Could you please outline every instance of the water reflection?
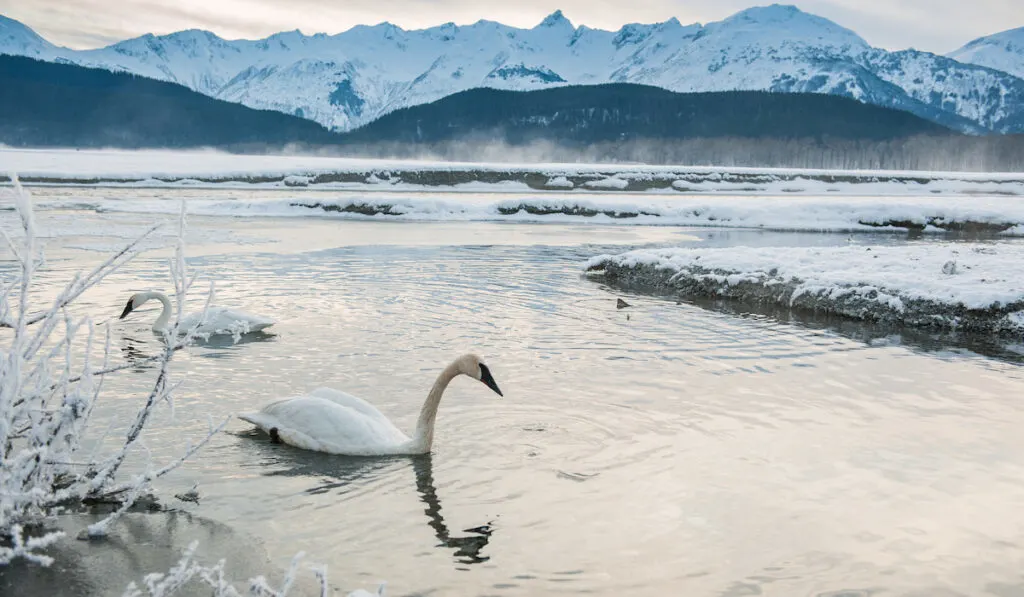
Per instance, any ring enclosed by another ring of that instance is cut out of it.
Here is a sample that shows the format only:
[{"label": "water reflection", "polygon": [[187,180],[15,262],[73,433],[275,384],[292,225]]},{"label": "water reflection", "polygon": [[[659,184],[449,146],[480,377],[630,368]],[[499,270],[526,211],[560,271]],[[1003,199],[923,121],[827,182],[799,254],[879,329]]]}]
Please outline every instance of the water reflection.
[{"label": "water reflection", "polygon": [[[707,298],[691,298],[681,299],[672,293],[627,285],[613,287],[602,283],[599,288],[615,295],[625,292],[636,297],[650,296],[665,299],[664,303],[659,302],[658,309],[670,303],[694,305],[710,310],[742,318],[768,318],[779,323],[827,331],[849,339],[864,343],[867,347],[894,346],[904,346],[920,352],[940,356],[944,353],[971,353],[1008,362],[1024,364],[1024,342],[1018,339],[988,335],[972,334],[957,330],[934,330],[891,323],[858,320],[828,313],[793,310],[773,304],[756,304],[727,299]],[[634,312],[644,307],[641,303],[633,307]]]},{"label": "water reflection", "polygon": [[434,485],[432,469],[432,454],[427,454],[412,458],[416,479],[417,490],[421,500],[426,506],[424,512],[441,546],[453,549],[456,561],[462,564],[476,564],[488,561],[491,557],[481,555],[483,548],[487,545],[494,530],[492,522],[462,531],[471,534],[459,537],[451,535],[441,513],[441,505]]},{"label": "water reflection", "polygon": [[269,477],[304,477],[317,480],[315,485],[304,490],[306,495],[319,495],[331,493],[343,495],[358,489],[365,489],[379,479],[392,478],[411,465],[419,498],[425,505],[424,511],[428,524],[438,541],[437,547],[454,550],[453,557],[459,565],[472,565],[488,561],[491,557],[482,554],[494,531],[493,521],[462,531],[463,535],[453,535],[443,517],[441,503],[434,481],[432,455],[380,457],[344,457],[303,450],[282,444],[271,443],[268,436],[261,431],[251,430],[237,435],[252,440],[258,455],[262,475]]},{"label": "water reflection", "polygon": [[[279,338],[276,334],[259,331],[241,335],[237,339],[230,335],[213,335],[208,338],[198,337],[194,338],[190,345],[198,348],[207,349],[199,353],[200,357],[216,359],[233,357],[241,347],[251,343],[274,342]],[[136,373],[143,372],[155,365],[153,360],[158,357],[164,341],[164,336],[157,332],[152,332],[152,338],[142,339],[126,335],[120,337],[120,350],[125,362]]]},{"label": "water reflection", "polygon": [[129,336],[121,336],[120,341],[120,350],[126,364],[130,365],[133,372],[140,373],[145,371],[153,366],[154,353],[148,350],[148,343]]},{"label": "water reflection", "polygon": [[[229,561],[231,574],[239,578],[248,578],[261,574],[276,574],[258,540],[244,532],[208,519],[182,512],[160,512],[156,513],[128,513],[108,529],[109,535],[101,541],[80,541],[73,539],[88,525],[99,521],[104,514],[79,514],[56,517],[49,525],[66,533],[66,538],[46,551],[57,563],[46,568],[18,559],[6,566],[0,566],[0,595],[17,595],[21,597],[51,597],[55,595],[120,595],[131,581],[138,584],[147,574],[167,570],[178,564],[182,554],[194,540],[198,543],[196,560],[208,565],[224,557]],[[190,580],[174,592],[182,597],[201,597],[210,595],[210,588],[197,580]]]},{"label": "water reflection", "polygon": [[212,349],[217,352],[205,352],[201,355],[207,358],[228,358],[232,356],[232,352],[247,344],[277,341],[278,335],[262,330],[241,335],[237,339],[229,335],[213,335],[208,338],[197,337],[193,340],[192,344],[198,347]]}]

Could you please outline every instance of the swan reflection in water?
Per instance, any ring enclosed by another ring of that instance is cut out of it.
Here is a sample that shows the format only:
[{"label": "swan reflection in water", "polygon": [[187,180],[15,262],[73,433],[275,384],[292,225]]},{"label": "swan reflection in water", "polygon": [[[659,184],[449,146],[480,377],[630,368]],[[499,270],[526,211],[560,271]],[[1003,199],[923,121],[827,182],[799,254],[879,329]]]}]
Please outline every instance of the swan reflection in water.
[{"label": "swan reflection in water", "polygon": [[[131,370],[136,373],[141,373],[159,365],[159,358],[162,354],[164,338],[160,332],[153,332],[150,338],[139,338],[125,334],[121,336],[120,349],[125,364],[130,366]],[[230,358],[234,356],[241,346],[249,343],[277,341],[278,335],[265,331],[259,331],[241,335],[237,339],[231,336],[221,335],[213,335],[208,338],[200,337],[193,338],[191,345],[205,350],[197,355],[204,358]]]},{"label": "swan reflection in water", "polygon": [[[337,456],[297,449],[283,444],[273,444],[265,433],[255,430],[236,434],[247,438],[246,444],[255,447],[259,454],[253,465],[262,467],[264,476],[308,477],[319,481],[304,492],[311,495],[327,494],[338,491],[344,493],[375,478],[407,468],[411,462],[420,501],[424,503],[427,522],[439,542],[436,546],[454,550],[453,556],[458,564],[471,565],[488,561],[491,557],[480,554],[488,543],[494,530],[490,521],[480,526],[463,530],[464,535],[453,536],[443,518],[441,504],[433,479],[431,454],[370,458]],[[282,469],[268,470],[268,465],[284,465]]]},{"label": "swan reflection in water", "polygon": [[474,564],[488,561],[490,557],[481,555],[481,551],[488,543],[493,530],[490,522],[475,528],[463,530],[471,535],[456,537],[451,536],[441,514],[441,505],[435,489],[432,473],[432,454],[426,454],[412,457],[418,492],[421,500],[426,506],[424,511],[437,538],[445,547],[455,549],[454,556],[460,564]]}]

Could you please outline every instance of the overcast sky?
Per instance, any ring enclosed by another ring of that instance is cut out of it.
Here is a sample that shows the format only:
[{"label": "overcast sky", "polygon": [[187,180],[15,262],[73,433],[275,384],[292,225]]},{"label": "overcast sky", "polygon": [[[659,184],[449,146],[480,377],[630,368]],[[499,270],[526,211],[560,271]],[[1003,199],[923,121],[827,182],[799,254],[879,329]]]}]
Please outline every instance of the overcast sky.
[{"label": "overcast sky", "polygon": [[[482,18],[528,28],[559,7],[574,24],[614,30],[629,22],[659,22],[674,16],[685,24],[719,20],[758,3],[752,0],[523,0],[515,2],[481,2],[477,0],[0,0],[0,13],[23,22],[54,43],[80,49],[98,47],[148,32],[162,34],[190,28],[208,29],[227,39],[264,37],[278,31],[299,29],[306,33],[338,33],[358,24],[375,24],[386,20],[407,29],[430,27],[449,21],[466,25]],[[975,38],[1024,25],[1024,0],[806,0],[795,3],[803,10],[826,17],[861,34],[870,44],[890,49],[916,48],[944,54]]]}]

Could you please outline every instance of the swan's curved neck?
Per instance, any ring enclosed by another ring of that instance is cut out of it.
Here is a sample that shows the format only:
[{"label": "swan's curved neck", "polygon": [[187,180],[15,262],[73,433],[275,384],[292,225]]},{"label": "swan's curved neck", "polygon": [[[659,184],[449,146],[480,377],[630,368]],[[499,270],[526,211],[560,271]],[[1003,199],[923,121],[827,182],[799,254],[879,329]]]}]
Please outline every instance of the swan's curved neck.
[{"label": "swan's curved neck", "polygon": [[172,307],[168,296],[161,292],[157,291],[152,291],[144,294],[145,300],[155,299],[161,302],[163,306],[161,314],[155,322],[152,328],[155,331],[161,331],[166,329],[171,316]]},{"label": "swan's curved neck", "polygon": [[441,397],[452,379],[460,374],[457,361],[449,365],[439,374],[424,403],[419,417],[413,441],[418,448],[428,453],[432,445],[436,417]]}]

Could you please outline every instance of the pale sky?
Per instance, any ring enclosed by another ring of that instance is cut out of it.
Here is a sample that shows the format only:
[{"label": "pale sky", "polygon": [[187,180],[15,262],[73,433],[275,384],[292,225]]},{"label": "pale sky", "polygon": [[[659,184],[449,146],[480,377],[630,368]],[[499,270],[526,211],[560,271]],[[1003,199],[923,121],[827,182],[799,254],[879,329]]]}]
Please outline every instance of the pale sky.
[{"label": "pale sky", "polygon": [[[99,47],[146,33],[164,34],[188,28],[206,29],[228,39],[265,37],[275,32],[298,29],[305,33],[338,33],[358,24],[374,24],[387,21],[409,30],[447,23],[468,24],[483,18],[521,27],[531,27],[558,8],[576,25],[615,30],[627,22],[660,22],[674,16],[685,24],[720,20],[747,7],[771,3],[749,0],[519,0],[515,2],[481,2],[477,0],[0,0],[0,14],[23,22],[51,42],[78,49]],[[911,47],[946,54],[976,37],[1024,26],[1024,0],[800,0],[793,3],[805,11],[825,17],[855,31],[873,45],[893,50]]]}]

